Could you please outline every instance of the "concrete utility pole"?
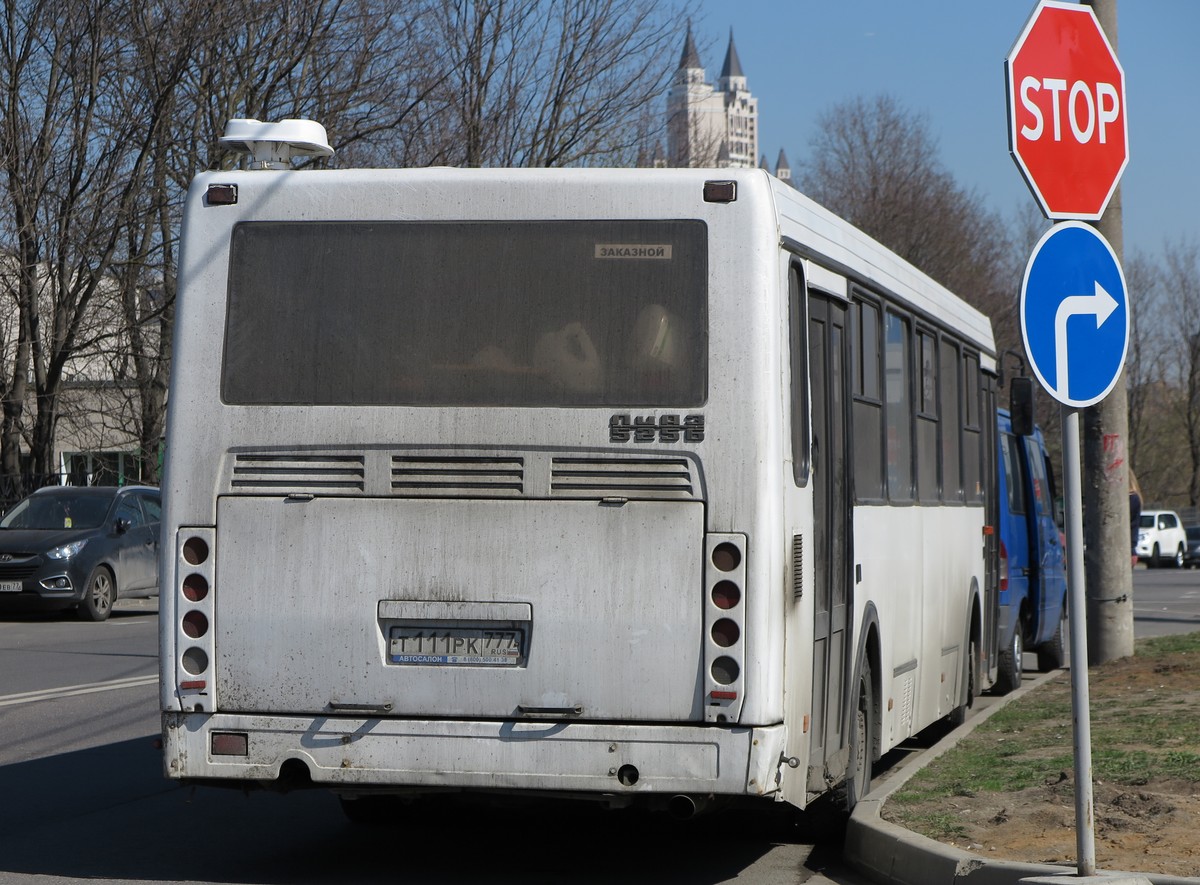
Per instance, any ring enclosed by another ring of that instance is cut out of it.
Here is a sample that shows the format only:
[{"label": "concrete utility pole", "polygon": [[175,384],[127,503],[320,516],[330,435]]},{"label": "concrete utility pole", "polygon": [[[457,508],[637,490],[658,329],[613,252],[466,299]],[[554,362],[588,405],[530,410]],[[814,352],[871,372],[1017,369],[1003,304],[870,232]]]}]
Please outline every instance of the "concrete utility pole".
[{"label": "concrete utility pole", "polygon": [[[1083,503],[1085,526],[1086,607],[1088,662],[1093,665],[1133,654],[1133,612],[1131,554],[1131,530],[1129,522],[1129,481],[1128,420],[1125,372],[1104,400],[1083,410],[1083,458],[1084,470]],[[1119,184],[1100,221],[1094,224],[1123,264],[1121,191]],[[1083,0],[1092,8],[1115,53],[1117,49],[1117,0]],[[1129,292],[1130,310],[1133,299]]]}]

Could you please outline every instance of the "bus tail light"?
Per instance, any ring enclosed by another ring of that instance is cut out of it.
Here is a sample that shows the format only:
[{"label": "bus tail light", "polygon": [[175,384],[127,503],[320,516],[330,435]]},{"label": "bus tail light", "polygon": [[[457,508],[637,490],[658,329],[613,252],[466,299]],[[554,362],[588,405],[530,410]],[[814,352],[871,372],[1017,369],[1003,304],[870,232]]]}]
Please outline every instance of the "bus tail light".
[{"label": "bus tail light", "polygon": [[212,732],[211,737],[211,753],[215,756],[237,756],[244,757],[248,756],[248,734],[233,732]]},{"label": "bus tail light", "polygon": [[175,610],[176,690],[182,708],[198,712],[215,709],[215,698],[212,688],[213,636],[213,606],[214,552],[215,530],[210,527],[180,527],[177,537]]},{"label": "bus tail light", "polygon": [[705,691],[706,697],[705,722],[729,723],[738,721],[743,696],[742,683],[744,669],[746,606],[746,536],[739,534],[713,534],[706,537],[704,620],[706,637],[705,646]]},{"label": "bus tail light", "polygon": [[1007,550],[1002,540],[999,545],[999,588],[1000,592],[1006,592],[1009,587],[1009,567]]}]

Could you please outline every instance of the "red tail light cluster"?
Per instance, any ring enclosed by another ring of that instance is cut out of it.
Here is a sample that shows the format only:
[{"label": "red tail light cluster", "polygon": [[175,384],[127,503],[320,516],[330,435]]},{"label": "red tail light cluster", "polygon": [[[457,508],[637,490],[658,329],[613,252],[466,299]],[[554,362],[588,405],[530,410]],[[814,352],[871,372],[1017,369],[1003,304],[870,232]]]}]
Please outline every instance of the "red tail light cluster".
[{"label": "red tail light cluster", "polygon": [[737,720],[742,702],[742,678],[744,658],[744,647],[746,556],[746,539],[745,535],[708,535],[706,546],[707,558],[705,569],[706,582],[705,618],[706,722],[733,722]]},{"label": "red tail light cluster", "polygon": [[212,667],[213,653],[212,634],[213,612],[213,530],[206,528],[182,528],[178,534],[176,573],[177,577],[176,611],[177,691],[183,708],[197,711],[212,710]]}]

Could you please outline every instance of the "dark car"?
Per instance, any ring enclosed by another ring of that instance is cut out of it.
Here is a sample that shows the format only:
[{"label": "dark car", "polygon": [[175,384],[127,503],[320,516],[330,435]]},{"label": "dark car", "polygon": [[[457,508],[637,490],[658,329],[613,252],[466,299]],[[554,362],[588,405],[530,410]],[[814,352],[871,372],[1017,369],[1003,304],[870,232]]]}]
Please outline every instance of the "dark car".
[{"label": "dark car", "polygon": [[55,486],[40,489],[19,502],[0,521],[0,608],[76,609],[84,620],[101,621],[108,617],[116,598],[150,596],[158,594],[157,560],[161,517],[160,490],[145,486],[105,487],[77,487]]},{"label": "dark car", "polygon": [[1184,557],[1184,563],[1186,567],[1193,568],[1200,567],[1200,526],[1192,526],[1186,528],[1187,546]]}]

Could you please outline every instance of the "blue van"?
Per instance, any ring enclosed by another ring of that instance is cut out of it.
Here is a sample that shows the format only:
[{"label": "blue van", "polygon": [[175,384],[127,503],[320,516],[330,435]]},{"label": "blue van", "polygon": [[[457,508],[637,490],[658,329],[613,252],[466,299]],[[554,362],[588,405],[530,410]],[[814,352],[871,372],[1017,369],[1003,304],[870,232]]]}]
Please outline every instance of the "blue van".
[{"label": "blue van", "polygon": [[1064,666],[1063,623],[1066,610],[1066,565],[1064,540],[1056,521],[1054,475],[1041,430],[1035,426],[1027,436],[1015,432],[1010,412],[1002,409],[998,410],[999,512],[999,608],[998,625],[999,671],[995,687],[1001,693],[1008,693],[1021,685],[1023,653],[1028,649],[1036,652],[1039,671],[1045,672]]}]

